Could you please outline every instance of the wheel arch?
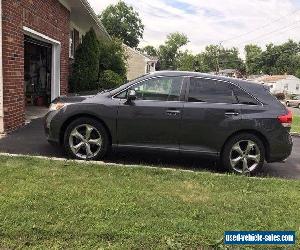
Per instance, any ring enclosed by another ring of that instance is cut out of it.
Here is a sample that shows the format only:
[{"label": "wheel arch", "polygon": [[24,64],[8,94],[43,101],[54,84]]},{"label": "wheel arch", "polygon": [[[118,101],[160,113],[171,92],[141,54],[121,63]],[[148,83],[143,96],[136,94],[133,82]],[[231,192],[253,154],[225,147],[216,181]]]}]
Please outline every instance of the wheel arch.
[{"label": "wheel arch", "polygon": [[252,134],[258,137],[262,142],[265,148],[265,157],[267,161],[268,161],[270,153],[270,146],[268,141],[266,137],[260,132],[256,130],[246,129],[242,130],[240,130],[233,133],[228,137],[222,146],[221,150],[221,154],[220,155],[224,154],[223,153],[224,148],[228,141],[233,137],[239,134],[246,134],[244,133]]},{"label": "wheel arch", "polygon": [[105,122],[101,119],[98,117],[94,115],[88,114],[77,114],[70,117],[65,121],[61,127],[59,134],[59,141],[62,146],[64,140],[64,136],[67,128],[71,123],[77,119],[82,118],[88,118],[93,119],[97,121],[102,124],[106,131],[108,135],[109,139],[109,142],[111,145],[112,141],[112,137],[111,132],[109,128]]}]

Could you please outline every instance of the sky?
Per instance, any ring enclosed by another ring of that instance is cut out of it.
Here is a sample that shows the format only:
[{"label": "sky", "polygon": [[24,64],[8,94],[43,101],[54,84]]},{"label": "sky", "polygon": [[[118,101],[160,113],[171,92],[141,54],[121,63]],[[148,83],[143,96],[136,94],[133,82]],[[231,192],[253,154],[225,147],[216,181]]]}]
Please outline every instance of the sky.
[{"label": "sky", "polygon": [[[225,47],[238,47],[243,58],[243,51],[245,44],[254,43],[264,48],[267,43],[279,44],[290,38],[296,40],[300,41],[300,0],[125,0],[126,3],[134,7],[139,13],[145,26],[144,37],[139,46],[152,45],[157,47],[165,41],[166,37],[169,33],[178,31],[187,35],[191,42],[183,49],[187,49],[194,53],[202,52],[208,44],[221,44]],[[97,14],[110,4],[114,4],[118,2],[117,0],[88,0]]]}]

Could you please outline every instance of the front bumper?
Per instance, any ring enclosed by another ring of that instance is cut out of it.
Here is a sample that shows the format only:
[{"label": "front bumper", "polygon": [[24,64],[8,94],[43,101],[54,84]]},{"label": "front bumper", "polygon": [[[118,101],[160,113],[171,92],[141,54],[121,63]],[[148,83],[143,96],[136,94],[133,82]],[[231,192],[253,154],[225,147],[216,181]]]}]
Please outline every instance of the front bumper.
[{"label": "front bumper", "polygon": [[53,126],[53,122],[52,122],[54,118],[58,112],[59,111],[50,111],[45,115],[44,120],[44,130],[46,137],[46,138],[50,144],[57,145],[61,144],[60,143],[59,133],[56,133],[56,131],[54,127]]}]

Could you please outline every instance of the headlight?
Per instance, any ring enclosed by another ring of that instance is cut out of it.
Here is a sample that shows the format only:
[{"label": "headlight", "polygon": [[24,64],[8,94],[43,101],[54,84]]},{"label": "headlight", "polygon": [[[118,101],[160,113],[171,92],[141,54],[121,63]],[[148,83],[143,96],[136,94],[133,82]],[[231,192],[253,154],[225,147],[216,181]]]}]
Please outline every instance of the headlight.
[{"label": "headlight", "polygon": [[68,103],[63,103],[60,102],[56,103],[52,103],[49,108],[49,111],[57,111],[63,108],[68,105],[70,104]]}]

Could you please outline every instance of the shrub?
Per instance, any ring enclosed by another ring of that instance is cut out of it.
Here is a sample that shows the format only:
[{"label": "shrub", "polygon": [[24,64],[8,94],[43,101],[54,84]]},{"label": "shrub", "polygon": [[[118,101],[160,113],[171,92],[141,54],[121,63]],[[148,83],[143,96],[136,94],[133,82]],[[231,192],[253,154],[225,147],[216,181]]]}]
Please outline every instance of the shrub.
[{"label": "shrub", "polygon": [[92,28],[83,38],[82,42],[79,46],[75,53],[75,58],[72,70],[72,75],[70,79],[70,90],[75,92],[95,90],[97,88],[97,84],[99,77],[99,54],[100,56],[99,43],[95,32]]},{"label": "shrub", "polygon": [[103,40],[98,41],[97,36],[92,28],[84,37],[75,54],[75,62],[74,60],[72,75],[70,79],[70,92],[84,92],[97,90],[111,88],[117,86],[126,81],[126,76],[127,72],[126,63],[127,57],[122,42],[119,40],[114,39],[110,40]]},{"label": "shrub", "polygon": [[99,88],[106,89],[111,89],[116,87],[119,86],[124,83],[124,80],[120,75],[115,72],[111,70],[106,70],[101,73],[99,81]]},{"label": "shrub", "polygon": [[276,95],[275,93],[275,97],[279,100],[285,100],[285,94],[283,93],[277,93]]},{"label": "shrub", "polygon": [[126,79],[127,70],[126,65],[127,56],[126,55],[125,50],[121,41],[117,39],[111,39],[113,40],[107,41],[103,40],[99,42],[100,55],[99,64],[99,75],[103,74],[103,72],[109,70],[114,72],[117,74],[125,81]]}]

